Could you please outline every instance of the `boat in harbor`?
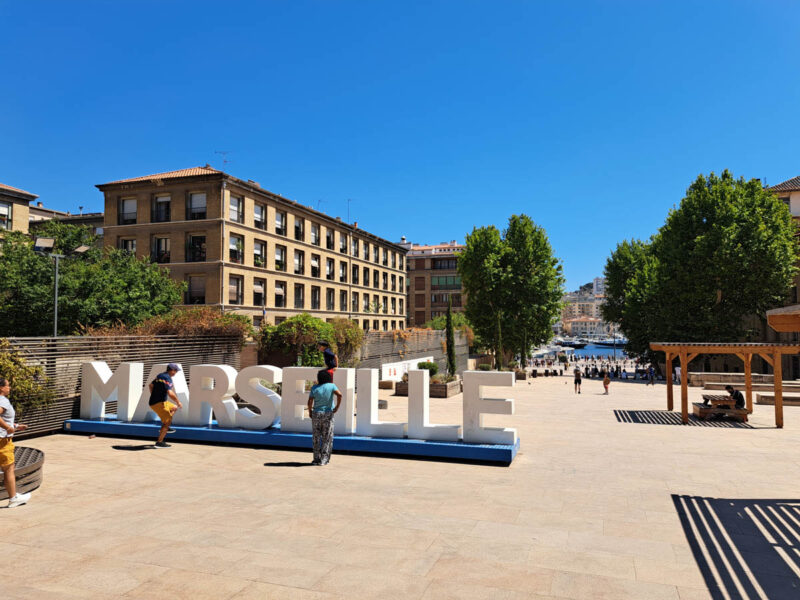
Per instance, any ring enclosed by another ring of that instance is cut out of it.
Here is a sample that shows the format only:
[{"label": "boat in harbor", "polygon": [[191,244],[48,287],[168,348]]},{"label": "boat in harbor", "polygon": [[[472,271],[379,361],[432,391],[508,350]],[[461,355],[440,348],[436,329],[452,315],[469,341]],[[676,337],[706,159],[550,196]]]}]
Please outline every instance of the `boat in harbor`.
[{"label": "boat in harbor", "polygon": [[586,342],[583,341],[577,338],[563,338],[559,343],[560,345],[572,348],[581,349],[586,346]]},{"label": "boat in harbor", "polygon": [[628,341],[627,338],[620,336],[616,336],[614,337],[595,340],[592,343],[597,346],[608,347],[622,347],[626,345]]}]

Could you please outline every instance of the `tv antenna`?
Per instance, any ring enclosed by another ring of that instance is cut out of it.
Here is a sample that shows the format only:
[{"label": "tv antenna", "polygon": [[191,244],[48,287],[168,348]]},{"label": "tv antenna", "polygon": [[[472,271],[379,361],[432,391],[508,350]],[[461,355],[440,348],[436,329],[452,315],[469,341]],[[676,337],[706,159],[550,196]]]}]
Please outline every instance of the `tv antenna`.
[{"label": "tv antenna", "polygon": [[213,153],[221,155],[223,158],[223,169],[224,171],[226,167],[229,162],[230,162],[227,158],[228,153],[229,154],[233,152],[231,151],[216,151]]},{"label": "tv antenna", "polygon": [[323,199],[318,199],[317,202],[317,211],[320,211],[320,207],[321,203],[325,202],[325,200]]}]

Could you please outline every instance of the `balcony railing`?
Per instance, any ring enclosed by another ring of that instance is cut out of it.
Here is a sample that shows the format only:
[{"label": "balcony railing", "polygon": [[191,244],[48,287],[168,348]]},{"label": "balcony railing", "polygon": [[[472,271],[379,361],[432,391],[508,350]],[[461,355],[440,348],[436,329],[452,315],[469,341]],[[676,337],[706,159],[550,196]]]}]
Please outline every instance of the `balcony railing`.
[{"label": "balcony railing", "polygon": [[165,251],[151,251],[151,261],[158,263],[170,263],[170,251],[163,252]]},{"label": "balcony railing", "polygon": [[187,250],[186,262],[202,262],[206,261],[206,250],[198,248],[191,248]]},{"label": "balcony railing", "polygon": [[125,225],[136,224],[137,220],[137,212],[132,212],[124,213],[124,212],[119,214],[119,225]]}]

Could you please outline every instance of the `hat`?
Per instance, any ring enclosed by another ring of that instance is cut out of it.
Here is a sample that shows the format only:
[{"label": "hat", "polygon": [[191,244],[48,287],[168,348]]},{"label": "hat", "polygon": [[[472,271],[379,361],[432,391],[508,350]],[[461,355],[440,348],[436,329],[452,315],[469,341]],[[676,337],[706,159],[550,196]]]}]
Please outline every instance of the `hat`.
[{"label": "hat", "polygon": [[329,346],[329,343],[327,341],[321,340],[317,342],[317,345],[327,347]]},{"label": "hat", "polygon": [[181,370],[178,364],[174,363],[169,363],[167,366],[167,370],[170,370],[181,371]]}]

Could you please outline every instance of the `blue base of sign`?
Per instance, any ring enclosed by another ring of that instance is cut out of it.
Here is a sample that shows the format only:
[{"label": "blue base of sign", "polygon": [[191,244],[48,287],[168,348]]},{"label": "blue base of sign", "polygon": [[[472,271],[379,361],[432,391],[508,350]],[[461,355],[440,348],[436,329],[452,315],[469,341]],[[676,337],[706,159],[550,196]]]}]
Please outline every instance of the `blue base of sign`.
[{"label": "blue base of sign", "polygon": [[[349,435],[335,435],[333,449],[338,451],[373,454],[381,454],[511,464],[520,446],[519,440],[513,445],[473,444],[461,442],[447,442],[392,438],[377,438]],[[238,444],[248,446],[282,448],[312,448],[312,434],[283,432],[277,427],[264,430],[249,430],[218,427],[215,423],[207,427],[174,426],[175,433],[168,434],[169,440]],[[65,421],[64,428],[67,433],[87,433],[125,437],[157,438],[160,423],[136,423],[117,421],[111,414],[102,419],[70,419]]]}]

